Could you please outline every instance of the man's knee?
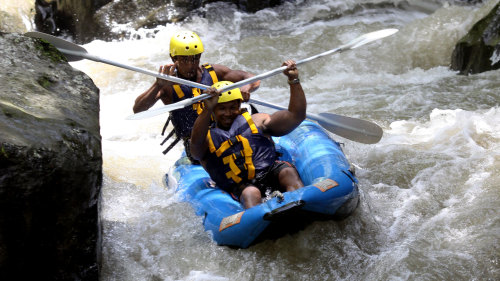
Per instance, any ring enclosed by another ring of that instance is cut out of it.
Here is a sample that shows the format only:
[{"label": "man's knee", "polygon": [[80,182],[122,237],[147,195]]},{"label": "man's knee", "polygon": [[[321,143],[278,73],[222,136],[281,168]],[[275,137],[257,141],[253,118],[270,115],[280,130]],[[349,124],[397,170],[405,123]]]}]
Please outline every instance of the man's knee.
[{"label": "man's knee", "polygon": [[294,181],[300,178],[296,169],[292,167],[289,167],[282,169],[279,174],[280,183],[283,180],[289,180],[293,179]]},{"label": "man's knee", "polygon": [[256,187],[251,185],[244,188],[241,194],[244,197],[261,197],[261,193],[259,189]]},{"label": "man's knee", "polygon": [[244,204],[245,208],[249,208],[254,206],[260,204],[262,195],[260,191],[257,187],[253,186],[248,186],[243,189],[243,190],[240,197],[240,201]]},{"label": "man's knee", "polygon": [[304,186],[303,185],[303,184],[298,173],[296,169],[292,167],[288,167],[283,169],[282,169],[279,174],[279,179],[280,185],[286,189],[286,191],[289,191],[297,189]]}]

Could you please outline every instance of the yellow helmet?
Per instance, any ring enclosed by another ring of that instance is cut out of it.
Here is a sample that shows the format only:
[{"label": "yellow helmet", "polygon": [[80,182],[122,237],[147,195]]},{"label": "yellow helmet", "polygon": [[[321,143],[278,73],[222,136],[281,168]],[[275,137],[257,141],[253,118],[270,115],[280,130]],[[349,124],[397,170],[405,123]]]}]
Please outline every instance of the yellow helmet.
[{"label": "yellow helmet", "polygon": [[[243,101],[243,98],[241,92],[239,88],[237,88],[221,93],[218,100],[218,103],[223,103],[239,99]],[[214,87],[217,89],[220,89],[226,86],[233,84],[233,82],[227,81],[219,81],[212,85]]]},{"label": "yellow helmet", "polygon": [[189,31],[181,31],[176,33],[171,37],[170,44],[170,54],[172,57],[179,56],[191,56],[195,55],[200,54],[204,51],[203,45],[200,38],[195,32]]}]

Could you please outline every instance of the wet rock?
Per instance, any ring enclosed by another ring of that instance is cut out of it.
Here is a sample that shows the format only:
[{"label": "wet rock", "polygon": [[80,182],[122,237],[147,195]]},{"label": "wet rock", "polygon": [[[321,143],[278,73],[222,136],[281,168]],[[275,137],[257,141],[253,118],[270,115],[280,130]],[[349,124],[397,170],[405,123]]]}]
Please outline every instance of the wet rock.
[{"label": "wet rock", "polygon": [[36,0],[36,10],[35,23],[38,31],[43,32],[57,36],[63,35],[72,37],[76,43],[87,43],[97,38],[108,38],[110,30],[106,22],[103,22],[95,16],[96,11],[113,0],[94,0],[90,1],[72,0]]},{"label": "wet rock", "polygon": [[6,1],[2,0],[0,3],[0,31],[9,32],[14,32],[23,33],[29,31],[33,29],[33,19],[35,15],[35,0],[26,0]]},{"label": "wet rock", "polygon": [[15,34],[0,32],[0,222],[0,280],[97,280],[100,251],[100,231],[98,217],[98,203],[102,178],[102,159],[99,120],[99,90],[87,75],[72,68],[54,47],[45,42]]},{"label": "wet rock", "polygon": [[284,0],[232,0],[220,1],[206,0],[205,3],[218,2],[231,2],[237,5],[238,9],[240,9],[244,11],[253,13],[266,8],[278,6],[284,2]]},{"label": "wet rock", "polygon": [[151,28],[168,23],[181,21],[187,17],[191,11],[201,7],[201,1],[197,0],[191,1],[181,1],[177,0],[172,1],[154,0],[137,1],[129,0],[119,0],[108,4],[95,13],[95,17],[97,21],[106,23],[108,27],[123,25],[125,29],[116,28],[108,33],[112,39],[118,39],[129,36],[129,28],[137,29],[142,28]]},{"label": "wet rock", "polygon": [[35,19],[37,30],[57,36],[63,35],[72,37],[75,43],[84,44],[96,39],[107,40],[119,39],[130,36],[129,29],[150,28],[169,23],[181,21],[206,4],[214,2],[232,2],[241,10],[249,12],[255,12],[259,10],[281,4],[284,0],[268,0],[264,1],[248,0],[230,0],[224,1],[202,0],[172,0],[168,1],[160,0],[93,0],[89,1],[73,0],[36,0],[36,7],[37,13]]},{"label": "wet rock", "polygon": [[473,74],[500,68],[500,4],[497,4],[487,16],[476,23],[465,37],[458,42],[452,54],[451,63],[451,69],[460,71],[460,74]]}]

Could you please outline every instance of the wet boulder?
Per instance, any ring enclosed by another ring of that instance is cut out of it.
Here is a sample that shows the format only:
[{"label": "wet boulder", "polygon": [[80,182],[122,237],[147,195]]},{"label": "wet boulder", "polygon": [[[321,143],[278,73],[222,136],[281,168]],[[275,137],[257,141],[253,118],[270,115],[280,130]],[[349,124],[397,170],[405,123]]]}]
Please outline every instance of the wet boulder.
[{"label": "wet boulder", "polygon": [[107,23],[102,21],[102,19],[95,17],[95,13],[102,7],[113,0],[93,0],[89,1],[73,0],[36,0],[36,14],[34,20],[37,30],[46,33],[58,36],[71,36],[76,43],[88,43],[96,38],[100,38],[104,39],[109,37],[110,33],[110,29]]},{"label": "wet boulder", "polygon": [[253,13],[266,8],[278,6],[284,2],[284,0],[228,0],[224,1],[210,0],[205,0],[204,3],[217,2],[230,2],[236,5],[240,10]]},{"label": "wet boulder", "polygon": [[87,75],[72,68],[61,53],[48,43],[16,34],[0,32],[0,280],[97,280],[100,251],[100,230],[98,216],[98,206],[102,177],[102,158],[99,122],[99,90]]},{"label": "wet boulder", "polygon": [[58,36],[71,36],[76,43],[83,44],[96,39],[107,40],[119,39],[130,36],[130,29],[151,28],[169,23],[182,21],[204,5],[215,2],[224,2],[233,3],[238,9],[249,12],[255,12],[259,10],[281,4],[285,0],[269,0],[265,1],[243,0],[228,0],[224,1],[202,0],[174,0],[170,1],[158,0],[144,0],[140,1],[132,0],[91,0],[87,1],[75,0],[36,0],[36,12],[35,21],[37,30]]},{"label": "wet boulder", "polygon": [[132,28],[136,30],[140,28],[153,28],[159,25],[163,25],[174,22],[182,21],[194,10],[201,7],[201,1],[196,0],[190,1],[176,0],[172,1],[154,0],[141,1],[123,0],[114,1],[95,12],[95,20],[108,24],[108,28],[112,26],[122,26],[126,28],[115,28],[109,32],[109,36],[114,39],[118,39],[129,36],[129,29]]},{"label": "wet boulder", "polygon": [[0,3],[0,30],[11,32],[18,32],[20,33],[29,31],[33,29],[33,19],[35,15],[35,0],[15,0],[17,1],[9,0],[5,1],[1,0]]},{"label": "wet boulder", "polygon": [[451,57],[451,69],[459,71],[462,74],[473,74],[500,68],[500,2],[491,11],[488,15],[475,24],[465,37],[462,38],[456,45]]}]

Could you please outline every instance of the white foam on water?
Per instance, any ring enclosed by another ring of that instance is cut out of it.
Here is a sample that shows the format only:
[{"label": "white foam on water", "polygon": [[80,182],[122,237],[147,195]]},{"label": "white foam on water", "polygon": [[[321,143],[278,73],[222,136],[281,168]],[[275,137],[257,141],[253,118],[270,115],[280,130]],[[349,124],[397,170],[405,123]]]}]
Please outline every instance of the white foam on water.
[{"label": "white foam on water", "polygon": [[[178,203],[173,190],[164,189],[161,179],[183,151],[181,143],[164,157],[160,133],[167,115],[136,121],[124,120],[130,114],[136,97],[150,87],[155,78],[99,63],[85,60],[71,64],[87,73],[101,90],[101,133],[103,140],[104,174],[102,217],[104,224],[104,280],[261,280],[350,279],[354,280],[473,279],[483,273],[489,276],[500,275],[495,269],[495,243],[500,241],[498,233],[498,171],[500,167],[500,111],[498,103],[498,71],[472,76],[458,76],[447,68],[452,46],[484,12],[474,7],[446,6],[429,15],[422,12],[384,8],[364,11],[376,14],[372,19],[359,14],[336,17],[332,12],[346,12],[358,3],[376,4],[381,1],[302,1],[295,6],[288,2],[282,7],[250,14],[208,5],[206,18],[194,16],[187,22],[134,31],[132,38],[117,42],[94,41],[84,46],[91,54],[154,71],[162,64],[169,63],[168,44],[171,34],[180,29],[196,30],[206,46],[201,62],[219,63],[258,74],[279,67],[286,58],[302,59],[338,46],[365,33],[384,28],[400,28],[395,35],[362,47],[307,64],[299,68],[302,83],[308,99],[308,112],[330,112],[377,122],[384,130],[383,140],[373,145],[360,144],[331,135],[344,144],[347,156],[356,165],[361,195],[361,203],[354,215],[342,222],[318,222],[298,233],[273,241],[267,241],[246,250],[235,250],[215,245],[203,228],[201,220],[187,203]],[[286,79],[282,74],[264,81],[252,97],[286,106],[288,95]]]}]

